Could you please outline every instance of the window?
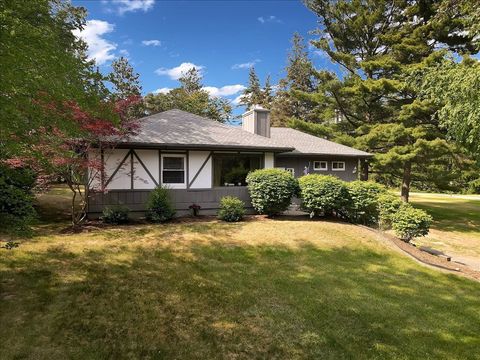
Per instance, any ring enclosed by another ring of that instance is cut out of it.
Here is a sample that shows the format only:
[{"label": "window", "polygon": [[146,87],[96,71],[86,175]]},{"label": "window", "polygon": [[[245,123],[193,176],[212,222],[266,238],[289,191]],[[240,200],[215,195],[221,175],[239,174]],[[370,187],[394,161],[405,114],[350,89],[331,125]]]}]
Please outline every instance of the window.
[{"label": "window", "polygon": [[345,171],[345,162],[341,161],[332,161],[332,171]]},{"label": "window", "polygon": [[253,170],[261,168],[262,160],[262,155],[236,154],[214,154],[213,159],[213,174],[214,180],[213,182],[214,186],[246,186],[245,180],[248,173]]},{"label": "window", "polygon": [[295,176],[295,173],[294,168],[285,168],[285,170],[289,172],[294,176]]},{"label": "window", "polygon": [[174,188],[176,184],[177,185],[185,185],[185,155],[175,155],[162,155],[162,184],[172,185]]},{"label": "window", "polygon": [[328,170],[328,165],[327,161],[314,161],[313,164],[314,170],[320,171],[324,171]]}]

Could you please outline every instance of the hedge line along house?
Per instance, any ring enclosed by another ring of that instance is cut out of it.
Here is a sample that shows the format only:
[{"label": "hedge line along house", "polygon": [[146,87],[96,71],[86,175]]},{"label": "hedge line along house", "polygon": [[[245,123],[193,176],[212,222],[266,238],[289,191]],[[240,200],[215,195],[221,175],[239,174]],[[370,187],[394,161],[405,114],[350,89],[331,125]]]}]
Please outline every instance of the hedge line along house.
[{"label": "hedge line along house", "polygon": [[[142,215],[151,190],[160,185],[170,189],[172,199],[178,215],[187,214],[191,204],[201,205],[201,214],[212,214],[216,212],[221,198],[228,195],[235,196],[243,200],[251,210],[250,199],[245,179],[249,171],[264,168],[279,168],[290,171],[296,178],[308,173],[329,174],[347,181],[359,179],[366,180],[368,176],[368,159],[371,154],[304,133],[295,129],[271,127],[269,111],[258,106],[242,115],[242,127],[227,125],[180,110],[170,110],[140,119],[137,134],[117,144],[114,149],[91,155],[100,157],[104,163],[104,173],[89,183],[87,212],[90,218],[99,217],[105,206],[122,204],[128,206],[133,214]],[[100,181],[104,181],[103,191],[98,191],[101,187]]]}]

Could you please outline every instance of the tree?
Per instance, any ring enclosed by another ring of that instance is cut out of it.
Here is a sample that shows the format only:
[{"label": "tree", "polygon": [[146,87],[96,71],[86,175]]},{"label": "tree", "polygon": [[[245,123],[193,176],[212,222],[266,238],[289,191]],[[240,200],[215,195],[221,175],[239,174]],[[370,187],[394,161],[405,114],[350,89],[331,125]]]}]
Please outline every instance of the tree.
[{"label": "tree", "polygon": [[304,41],[300,34],[294,33],[292,40],[292,48],[288,55],[285,78],[280,80],[279,85],[279,89],[272,104],[272,109],[271,116],[273,124],[279,126],[285,126],[289,120],[293,117],[307,121],[318,122],[318,116],[314,113],[316,103],[307,98],[303,98],[299,95],[295,96],[294,92],[297,91],[308,93],[313,93],[316,89],[315,69],[308,55]]},{"label": "tree", "polygon": [[263,101],[263,95],[262,90],[258,76],[255,71],[255,68],[252,66],[249,71],[249,80],[247,88],[243,92],[239,104],[244,105],[248,108],[250,108],[254,105],[261,105]]},{"label": "tree", "polygon": [[436,15],[440,5],[439,1],[415,2],[386,0],[348,1],[309,0],[305,3],[318,17],[321,27],[317,32],[319,37],[313,44],[328,55],[343,70],[341,75],[324,71],[318,72],[319,90],[317,94],[302,93],[303,96],[317,102],[319,107],[324,107],[324,113],[339,111],[345,120],[341,125],[342,130],[355,138],[357,146],[376,154],[372,166],[379,180],[395,183],[401,182],[402,199],[407,202],[412,182],[425,183],[441,186],[451,176],[446,165],[452,162],[457,151],[456,147],[446,140],[445,133],[436,116],[437,106],[432,101],[418,97],[418,89],[409,80],[412,73],[441,60],[443,52],[437,49],[442,45],[461,51],[470,49],[471,36],[450,37],[445,32],[445,28],[454,35],[465,30],[464,24],[456,18],[449,22],[442,18],[441,28]]},{"label": "tree", "polygon": [[151,94],[147,94],[144,99],[144,105],[147,113],[152,114],[173,109],[179,109],[215,120],[221,122],[225,122],[230,118],[232,110],[230,103],[226,99],[210,96],[208,92],[204,90],[201,81],[201,75],[196,69],[192,69],[182,75],[180,79],[180,87],[173,89],[166,93]]},{"label": "tree", "polygon": [[67,119],[57,123],[45,116],[38,104],[38,97],[47,97],[50,103],[61,103],[67,100],[74,99],[85,108],[98,108],[98,103],[108,92],[103,84],[103,76],[96,70],[93,62],[87,60],[85,43],[76,37],[73,32],[82,29],[85,25],[86,12],[84,8],[72,6],[70,2],[57,0],[39,0],[34,2],[16,1],[3,2],[0,6],[0,16],[2,24],[2,36],[0,36],[0,118],[0,158],[7,158],[14,155],[24,147],[36,142],[36,129],[46,126],[56,126],[69,135],[75,134],[78,129],[78,125]]},{"label": "tree", "polygon": [[140,101],[142,88],[139,81],[139,74],[135,72],[133,68],[125,57],[121,57],[112,62],[112,71],[108,74],[106,78],[113,86],[113,91],[111,96],[114,101],[124,100],[138,98],[138,101],[131,101],[131,107],[126,113],[130,118],[135,119],[142,117],[145,113],[142,102]]}]

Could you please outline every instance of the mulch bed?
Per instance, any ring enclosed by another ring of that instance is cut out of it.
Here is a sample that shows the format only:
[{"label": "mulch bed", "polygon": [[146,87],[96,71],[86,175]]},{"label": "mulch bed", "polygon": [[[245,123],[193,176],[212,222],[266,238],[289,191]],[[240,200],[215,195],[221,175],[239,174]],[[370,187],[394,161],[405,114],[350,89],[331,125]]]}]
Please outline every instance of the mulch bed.
[{"label": "mulch bed", "polygon": [[383,236],[388,241],[402,251],[406,253],[421,263],[425,264],[467,277],[475,280],[480,281],[480,272],[476,271],[465,265],[452,261],[447,261],[446,259],[427,253],[412,245],[403,241],[392,235],[379,231],[375,230]]}]

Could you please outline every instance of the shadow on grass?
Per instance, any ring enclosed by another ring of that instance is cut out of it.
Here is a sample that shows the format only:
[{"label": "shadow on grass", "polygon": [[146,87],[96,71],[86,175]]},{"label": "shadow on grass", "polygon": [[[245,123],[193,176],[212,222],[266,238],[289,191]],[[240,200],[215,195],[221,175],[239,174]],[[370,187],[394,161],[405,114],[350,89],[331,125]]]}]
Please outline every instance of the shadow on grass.
[{"label": "shadow on grass", "polygon": [[[320,249],[307,242],[294,249],[282,246],[227,246],[223,243],[203,244],[194,242],[186,252],[166,246],[135,247],[119,251],[115,247],[73,254],[61,246],[51,247],[46,252],[11,253],[0,258],[1,293],[0,322],[0,352],[3,358],[195,358],[310,358],[314,359],[429,358],[467,359],[477,357],[480,344],[480,285],[471,281],[426,270],[403,258],[363,248]],[[213,229],[203,225],[190,231],[207,233]],[[222,235],[229,235],[227,226]]]}]

